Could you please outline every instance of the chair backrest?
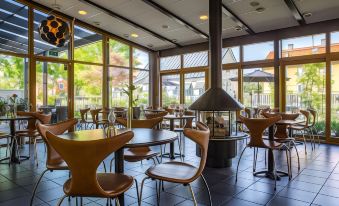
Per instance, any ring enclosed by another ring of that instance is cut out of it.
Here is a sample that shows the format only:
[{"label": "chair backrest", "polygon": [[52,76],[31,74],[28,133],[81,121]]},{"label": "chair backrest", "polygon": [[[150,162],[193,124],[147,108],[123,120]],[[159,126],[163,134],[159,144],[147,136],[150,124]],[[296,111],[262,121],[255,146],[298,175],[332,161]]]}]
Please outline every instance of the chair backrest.
[{"label": "chair backrest", "polygon": [[299,113],[294,113],[288,114],[290,113],[286,114],[288,113],[283,113],[279,114],[281,115],[283,120],[294,120],[298,118],[299,117]]},{"label": "chair backrest", "polygon": [[99,197],[111,195],[114,195],[114,191],[110,191],[110,193],[106,193],[100,186],[97,180],[97,169],[100,164],[107,156],[121,148],[129,141],[133,138],[133,132],[129,131],[110,138],[105,138],[97,140],[85,141],[68,140],[60,138],[47,130],[46,135],[48,140],[53,148],[57,151],[67,164],[71,172],[72,176],[70,180],[69,189],[64,192],[69,196],[84,196]]},{"label": "chair backrest", "polygon": [[27,123],[28,121],[27,128],[25,129],[31,130],[35,130],[36,128],[36,118],[35,113],[38,113],[36,112],[32,112],[18,111],[17,114],[19,116],[28,116],[33,118],[29,119],[28,119]]},{"label": "chair backrest", "polygon": [[258,118],[254,119],[248,118],[241,116],[239,117],[246,126],[248,128],[250,135],[250,142],[249,140],[248,146],[253,147],[268,148],[268,146],[264,143],[263,138],[263,133],[265,129],[272,125],[280,120],[281,120],[281,116],[279,115],[276,116],[267,118]]},{"label": "chair backrest", "polygon": [[305,110],[301,110],[299,111],[305,118],[305,122],[304,126],[307,127],[309,125],[310,113],[309,111]]},{"label": "chair backrest", "polygon": [[248,118],[252,118],[252,110],[249,108],[244,108],[245,113]]},{"label": "chair backrest", "polygon": [[82,122],[86,122],[87,116],[87,114],[90,110],[90,108],[86,108],[84,109],[80,109],[81,121]]},{"label": "chair backrest", "polygon": [[45,114],[35,113],[34,116],[35,116],[37,120],[43,124],[49,124],[51,120],[52,114]]},{"label": "chair backrest", "polygon": [[163,108],[170,114],[174,114],[175,109],[171,108]]},{"label": "chair backrest", "polygon": [[93,122],[93,123],[97,123],[98,121],[98,117],[99,119],[98,115],[101,110],[102,109],[94,109],[90,110],[91,115]]},{"label": "chair backrest", "polygon": [[278,108],[274,108],[269,111],[273,112],[280,112],[280,109]]},{"label": "chair backrest", "polygon": [[316,122],[317,116],[317,111],[314,109],[309,108],[308,110],[312,116],[312,121],[310,126],[314,126]]},{"label": "chair backrest", "polygon": [[[156,118],[143,120],[132,120],[132,128],[148,128],[152,129],[153,128],[157,125],[162,122],[163,118],[164,117],[160,117]],[[123,118],[117,118],[116,121],[117,123],[122,125],[126,127],[127,127],[127,120]]]},{"label": "chair backrest", "polygon": [[197,128],[198,126],[199,130],[197,130],[189,128],[185,128],[183,132],[185,136],[192,140],[193,141],[198,145],[199,145],[201,154],[201,158],[200,162],[199,167],[196,173],[190,180],[190,182],[194,181],[196,179],[201,175],[206,163],[208,150],[209,140],[210,135],[210,131],[208,127],[204,124],[200,122],[197,122]]},{"label": "chair backrest", "polygon": [[36,127],[46,145],[47,151],[47,155],[46,164],[49,165],[56,165],[60,164],[64,161],[63,160],[50,144],[46,136],[46,132],[49,131],[56,135],[60,135],[71,128],[76,125],[77,121],[78,120],[74,118],[65,121],[54,124],[49,125],[45,125],[40,123],[37,123]]},{"label": "chair backrest", "polygon": [[162,117],[166,116],[168,113],[167,111],[162,111],[164,112],[152,113],[145,113],[146,120],[147,119],[151,119],[155,118]]}]

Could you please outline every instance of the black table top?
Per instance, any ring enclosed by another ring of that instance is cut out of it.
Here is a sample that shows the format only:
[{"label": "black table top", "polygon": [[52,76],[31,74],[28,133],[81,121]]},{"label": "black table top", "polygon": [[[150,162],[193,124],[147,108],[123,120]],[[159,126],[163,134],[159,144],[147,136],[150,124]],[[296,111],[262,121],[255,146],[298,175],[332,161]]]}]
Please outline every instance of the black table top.
[{"label": "black table top", "polygon": [[175,119],[173,120],[178,119],[188,119],[195,118],[195,116],[191,115],[185,115],[181,116],[177,115],[179,116],[173,115],[167,115],[162,118],[166,119],[170,119],[168,120]]},{"label": "black table top", "polygon": [[[132,128],[134,135],[133,139],[124,146],[127,148],[138,147],[149,146],[153,146],[165,144],[175,141],[177,138],[177,134],[174,132],[166,130],[158,130],[142,128]],[[60,137],[66,139],[81,141],[87,141],[101,139],[106,137],[105,131],[102,129],[96,129],[94,130],[84,130],[67,133],[62,135],[57,135]],[[127,129],[118,129],[118,134],[128,131]]]},{"label": "black table top", "polygon": [[248,137],[248,134],[243,132],[238,131],[237,133],[235,132],[233,132],[231,136],[219,137],[215,137],[210,139],[210,141],[235,141],[244,139]]}]

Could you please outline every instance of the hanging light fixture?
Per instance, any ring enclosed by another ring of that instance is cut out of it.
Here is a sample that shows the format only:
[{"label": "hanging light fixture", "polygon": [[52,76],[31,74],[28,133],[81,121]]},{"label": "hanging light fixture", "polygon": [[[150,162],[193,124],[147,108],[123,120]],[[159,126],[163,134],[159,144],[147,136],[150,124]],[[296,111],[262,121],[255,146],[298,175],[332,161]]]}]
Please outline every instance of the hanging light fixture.
[{"label": "hanging light fixture", "polygon": [[58,47],[61,47],[65,45],[65,44],[69,39],[69,27],[67,23],[63,20],[60,18],[53,15],[47,17],[47,19],[43,20],[40,25],[38,31],[42,39],[47,42]]}]

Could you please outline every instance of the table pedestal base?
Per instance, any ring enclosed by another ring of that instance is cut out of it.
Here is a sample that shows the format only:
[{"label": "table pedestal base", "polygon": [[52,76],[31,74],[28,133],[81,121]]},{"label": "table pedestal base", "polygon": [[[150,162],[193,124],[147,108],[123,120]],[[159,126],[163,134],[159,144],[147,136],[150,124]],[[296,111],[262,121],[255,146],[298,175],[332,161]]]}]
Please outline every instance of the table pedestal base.
[{"label": "table pedestal base", "polygon": [[265,170],[266,171],[259,171],[254,173],[253,175],[256,176],[269,178],[273,180],[280,180],[282,176],[288,176],[288,173],[281,171],[277,170],[275,175],[273,171],[269,171]]}]

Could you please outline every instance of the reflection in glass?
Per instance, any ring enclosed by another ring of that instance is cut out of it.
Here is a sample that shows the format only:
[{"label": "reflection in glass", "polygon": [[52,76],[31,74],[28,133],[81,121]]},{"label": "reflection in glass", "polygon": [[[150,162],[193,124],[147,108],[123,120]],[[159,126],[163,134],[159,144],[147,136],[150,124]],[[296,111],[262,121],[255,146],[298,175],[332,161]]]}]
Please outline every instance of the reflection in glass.
[{"label": "reflection in glass", "polygon": [[222,49],[222,64],[235,63],[240,61],[240,47],[238,46],[235,47],[225,48]]},{"label": "reflection in glass", "polygon": [[149,54],[147,52],[137,49],[133,49],[133,68],[137,68],[147,70],[149,70]]},{"label": "reflection in glass", "polygon": [[160,58],[160,69],[161,71],[166,70],[178,69],[182,66],[181,65],[180,55],[178,55],[174,56],[164,57]]},{"label": "reflection in glass", "polygon": [[237,100],[238,100],[238,79],[237,81],[238,75],[238,69],[231,69],[229,70],[223,70],[222,73],[222,88],[232,97]]},{"label": "reflection in glass", "polygon": [[200,51],[202,52],[198,52],[192,53],[184,54],[183,59],[183,66],[184,68],[195,67],[204,66],[208,66],[208,52],[206,51]]},{"label": "reflection in glass", "polygon": [[[339,62],[337,61],[333,62],[332,61],[331,68],[331,137],[334,137],[339,138]],[[317,125],[322,126],[321,122]]]},{"label": "reflection in glass", "polygon": [[149,75],[149,71],[147,70],[142,70],[134,69],[133,72],[133,83],[137,88],[137,90],[132,94],[135,96],[133,97],[138,99],[138,106],[144,105],[145,106],[149,105],[149,80],[150,82]]},{"label": "reflection in glass", "polygon": [[75,26],[74,29],[74,40],[75,38],[74,45],[74,59],[80,61],[95,63],[101,63],[103,62],[102,53],[102,36],[96,33],[84,28],[79,26]]},{"label": "reflection in glass", "polygon": [[290,57],[308,55],[325,53],[326,39],[326,38],[325,34],[318,34],[314,35],[300,37],[281,40],[282,53],[281,56],[284,57]]}]

